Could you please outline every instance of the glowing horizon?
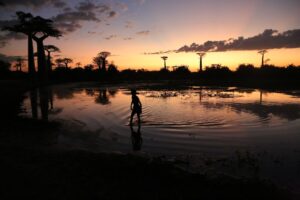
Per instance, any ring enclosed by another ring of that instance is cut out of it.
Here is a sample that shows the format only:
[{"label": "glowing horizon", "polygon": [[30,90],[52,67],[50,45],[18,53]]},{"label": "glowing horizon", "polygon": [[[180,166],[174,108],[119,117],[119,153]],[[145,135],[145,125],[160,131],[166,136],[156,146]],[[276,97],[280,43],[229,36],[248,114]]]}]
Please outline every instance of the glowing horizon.
[{"label": "glowing horizon", "polygon": [[[113,56],[109,57],[108,61],[112,61],[118,66],[120,70],[129,68],[136,69],[158,70],[164,66],[161,56],[168,55],[167,66],[189,65],[191,71],[197,71],[199,67],[199,58],[195,53],[175,53],[156,55],[144,55],[145,52],[176,50],[184,45],[189,45],[195,42],[201,44],[207,41],[219,41],[242,36],[246,38],[260,34],[267,29],[277,30],[281,32],[300,28],[300,19],[299,14],[300,2],[295,0],[276,0],[271,2],[267,0],[260,1],[256,0],[249,2],[234,0],[227,2],[222,2],[215,0],[203,0],[199,1],[193,0],[182,1],[178,0],[152,1],[124,0],[120,1],[110,0],[101,1],[92,0],[93,5],[102,2],[107,3],[114,12],[110,11],[109,16],[104,18],[99,16],[100,20],[92,20],[82,19],[77,16],[73,16],[79,18],[74,25],[79,25],[76,30],[69,32],[59,39],[47,39],[44,44],[52,44],[58,46],[61,50],[60,56],[74,59],[73,67],[79,61],[83,65],[92,64],[92,58],[102,51],[110,51]],[[209,52],[203,59],[203,67],[213,64],[220,64],[228,67],[233,70],[240,64],[247,63],[260,66],[261,58],[256,50]],[[36,15],[50,18],[60,14],[68,13],[67,7],[78,12],[82,10],[78,10],[81,0],[69,0],[64,10],[53,6],[49,10],[43,3],[39,7],[11,4],[9,8],[0,13],[1,21],[10,20],[15,10],[25,10]],[[269,63],[278,66],[286,66],[290,64],[300,65],[300,48],[291,48],[269,49],[266,58],[271,59]],[[0,53],[9,56],[27,56],[27,40],[9,40],[5,47],[0,48]],[[96,12],[94,7],[84,12]]]}]

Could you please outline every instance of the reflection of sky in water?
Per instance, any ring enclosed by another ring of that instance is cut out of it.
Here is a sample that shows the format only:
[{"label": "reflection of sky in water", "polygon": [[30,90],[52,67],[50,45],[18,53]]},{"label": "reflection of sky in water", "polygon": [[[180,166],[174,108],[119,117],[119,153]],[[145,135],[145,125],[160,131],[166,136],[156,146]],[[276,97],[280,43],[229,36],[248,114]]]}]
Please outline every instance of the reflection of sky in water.
[{"label": "reflection of sky in water", "polygon": [[[142,122],[140,129],[136,125],[131,129],[128,125],[130,113],[130,106],[131,98],[129,89],[108,88],[60,86],[41,90],[33,91],[28,94],[23,106],[27,111],[26,116],[40,118],[47,120],[55,120],[62,123],[62,129],[58,131],[58,136],[54,135],[54,145],[66,149],[82,149],[97,152],[101,151],[110,152],[126,152],[141,151],[151,155],[177,156],[193,160],[193,156],[205,155],[222,156],[231,156],[237,151],[257,152],[262,162],[268,159],[262,167],[262,172],[274,177],[274,173],[285,180],[299,180],[299,174],[295,176],[299,170],[296,166],[299,161],[300,145],[300,97],[299,92],[292,91],[286,92],[271,92],[255,90],[234,88],[220,89],[194,87],[181,90],[143,89],[138,90],[140,99],[143,105]],[[280,168],[272,162],[279,156],[284,164]],[[272,168],[268,165],[272,163]]]},{"label": "reflection of sky in water", "polygon": [[[202,152],[223,154],[227,152],[232,152],[238,148],[252,148],[256,149],[269,147],[280,151],[284,148],[290,148],[299,149],[300,136],[299,132],[300,126],[300,102],[299,93],[293,92],[271,92],[247,89],[229,88],[210,88],[190,87],[183,90],[143,89],[138,90],[138,95],[143,105],[141,135],[143,139],[142,150],[146,152],[156,153],[175,154],[184,152],[189,154]],[[63,86],[54,87],[43,90],[32,91],[28,94],[23,106],[28,113],[22,114],[29,117],[41,118],[45,120],[54,120],[62,123],[63,130],[59,137],[59,143],[64,146],[77,146],[73,148],[101,149],[108,151],[131,151],[132,132],[128,125],[129,121],[131,96],[129,89]]]},{"label": "reflection of sky in water", "polygon": [[[142,121],[144,126],[159,126],[172,128],[181,127],[197,127],[200,129],[221,129],[226,132],[226,128],[230,128],[230,132],[235,126],[238,130],[243,129],[247,130],[255,128],[262,128],[268,126],[288,126],[289,122],[300,119],[300,98],[296,98],[292,95],[279,92],[270,92],[246,89],[229,88],[225,89],[197,88],[191,88],[183,90],[140,90],[138,95],[143,105]],[[113,89],[58,87],[54,87],[46,91],[36,91],[36,101],[42,106],[48,104],[41,102],[53,99],[53,108],[50,104],[43,110],[48,110],[49,119],[57,119],[72,120],[83,123],[90,129],[97,129],[115,125],[122,126],[127,124],[130,113],[129,109],[131,98],[129,91],[125,89]],[[30,93],[24,105],[27,111],[27,115],[31,115],[32,94]],[[41,118],[41,109],[37,109]],[[40,97],[47,93],[46,97]]]}]

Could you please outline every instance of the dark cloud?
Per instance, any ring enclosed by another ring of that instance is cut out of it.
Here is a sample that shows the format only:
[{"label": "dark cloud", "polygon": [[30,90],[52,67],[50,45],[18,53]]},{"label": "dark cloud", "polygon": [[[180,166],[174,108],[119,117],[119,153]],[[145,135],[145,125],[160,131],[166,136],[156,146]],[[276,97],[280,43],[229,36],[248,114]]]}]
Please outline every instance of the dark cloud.
[{"label": "dark cloud", "polygon": [[68,7],[66,7],[62,10],[65,12],[68,12],[72,11],[72,8]]},{"label": "dark cloud", "polygon": [[162,51],[154,52],[147,53],[147,52],[143,54],[146,55],[159,55],[163,54],[174,53],[174,50],[170,50],[166,51]]},{"label": "dark cloud", "polygon": [[93,35],[97,33],[98,32],[92,31],[88,31],[88,35],[89,34]]},{"label": "dark cloud", "polygon": [[123,38],[123,40],[133,40],[133,38],[131,37],[127,37]]},{"label": "dark cloud", "polygon": [[56,27],[65,33],[72,32],[73,32],[82,27],[81,22],[84,21],[89,21],[100,22],[100,18],[99,20],[94,12],[73,11],[72,11],[70,12],[66,12],[58,15],[52,18],[52,19],[54,22]]},{"label": "dark cloud", "polygon": [[280,33],[276,30],[271,29],[267,29],[262,33],[252,37],[247,38],[241,37],[234,39],[225,40],[219,41],[208,41],[202,44],[198,44],[194,43],[189,46],[186,45],[178,49],[176,52],[194,52],[205,51],[220,52],[225,51],[248,50],[272,49],[285,48],[296,48],[300,47],[300,29],[289,30],[284,32]]},{"label": "dark cloud", "polygon": [[[0,48],[3,48],[8,42],[9,41],[13,39],[18,40],[26,39],[27,38],[26,35],[20,33],[16,33],[7,31],[4,31],[0,32]],[[8,26],[12,26],[16,24],[17,22],[17,21],[13,19],[11,20],[0,20],[0,30],[5,27]]]},{"label": "dark cloud", "polygon": [[202,44],[193,43],[190,45],[185,45],[176,50],[162,51],[143,53],[146,55],[153,55],[180,52],[216,52],[233,51],[254,50],[269,49],[292,48],[300,48],[300,29],[289,30],[284,32],[280,33],[276,30],[270,29],[266,29],[264,32],[255,36],[246,38],[242,37],[235,39],[232,38],[227,40],[215,41],[207,41]]},{"label": "dark cloud", "polygon": [[17,60],[19,58],[24,58],[22,59],[26,58],[22,56],[8,56],[0,53],[0,60],[2,60],[8,62],[13,62]]},{"label": "dark cloud", "polygon": [[117,12],[112,10],[110,6],[104,4],[87,1],[81,1],[76,7],[75,5],[75,10],[73,10],[69,8],[66,9],[64,13],[61,13],[51,19],[55,22],[55,23],[58,28],[65,33],[68,33],[73,32],[81,28],[82,26],[82,22],[89,21],[97,22],[98,23],[102,21],[102,19],[115,17],[117,14]]},{"label": "dark cloud", "polygon": [[110,11],[108,14],[109,19],[110,18],[113,18],[117,16],[117,12],[113,11]]},{"label": "dark cloud", "polygon": [[148,30],[144,31],[141,31],[136,33],[137,35],[146,36],[150,34],[150,31]]},{"label": "dark cloud", "polygon": [[117,35],[109,35],[111,36],[105,37],[106,40],[110,40],[114,38],[117,38]]},{"label": "dark cloud", "polygon": [[39,7],[43,6],[47,4],[52,5],[56,7],[62,7],[66,5],[66,3],[62,0],[9,0],[4,3],[3,2],[1,3],[8,7],[17,6],[26,6],[35,7]]},{"label": "dark cloud", "polygon": [[131,21],[126,21],[125,24],[125,28],[128,28],[129,29],[134,27],[134,23]]}]

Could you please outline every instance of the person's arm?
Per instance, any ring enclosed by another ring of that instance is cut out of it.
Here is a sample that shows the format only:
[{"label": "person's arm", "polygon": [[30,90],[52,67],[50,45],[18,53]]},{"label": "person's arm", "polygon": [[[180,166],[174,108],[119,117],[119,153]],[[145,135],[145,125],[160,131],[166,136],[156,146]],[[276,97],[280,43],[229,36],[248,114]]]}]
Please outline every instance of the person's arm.
[{"label": "person's arm", "polygon": [[133,101],[131,101],[130,109],[133,110]]}]

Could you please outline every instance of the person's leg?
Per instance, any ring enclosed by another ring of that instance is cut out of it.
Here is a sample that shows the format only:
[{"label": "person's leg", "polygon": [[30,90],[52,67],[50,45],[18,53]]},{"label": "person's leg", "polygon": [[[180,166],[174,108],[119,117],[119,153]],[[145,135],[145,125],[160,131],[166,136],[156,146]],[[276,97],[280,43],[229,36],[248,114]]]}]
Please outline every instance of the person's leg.
[{"label": "person's leg", "polygon": [[140,113],[137,113],[138,121],[138,125],[140,125],[141,121],[140,117]]},{"label": "person's leg", "polygon": [[132,125],[133,117],[135,113],[133,110],[131,113],[130,121],[130,125]]}]

